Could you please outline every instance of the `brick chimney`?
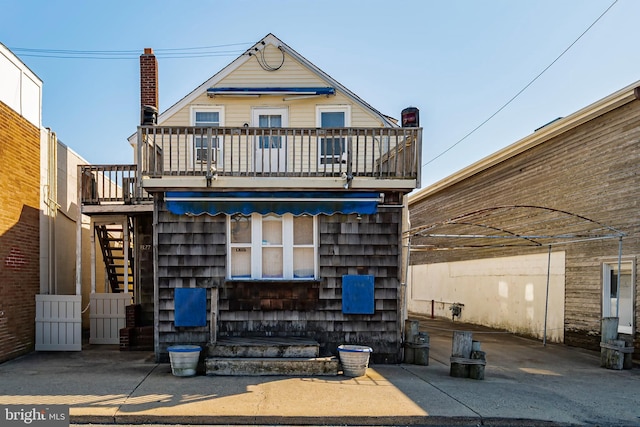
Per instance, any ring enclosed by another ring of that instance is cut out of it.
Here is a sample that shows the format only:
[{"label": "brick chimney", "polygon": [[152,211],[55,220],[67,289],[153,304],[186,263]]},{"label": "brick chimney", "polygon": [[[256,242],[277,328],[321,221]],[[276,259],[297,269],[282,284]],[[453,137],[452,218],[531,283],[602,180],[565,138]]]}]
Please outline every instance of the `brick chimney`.
[{"label": "brick chimney", "polygon": [[140,57],[140,79],[141,113],[141,123],[145,123],[145,115],[148,119],[149,112],[147,107],[154,107],[157,116],[158,102],[158,64],[152,48],[145,48],[143,53]]}]

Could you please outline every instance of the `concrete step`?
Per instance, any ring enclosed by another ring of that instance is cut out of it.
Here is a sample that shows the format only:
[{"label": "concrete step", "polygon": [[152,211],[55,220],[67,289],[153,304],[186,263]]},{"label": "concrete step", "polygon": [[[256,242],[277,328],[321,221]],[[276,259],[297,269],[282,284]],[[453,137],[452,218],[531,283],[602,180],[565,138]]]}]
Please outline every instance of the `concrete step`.
[{"label": "concrete step", "polygon": [[337,357],[309,358],[298,357],[296,358],[288,357],[284,358],[276,357],[210,357],[205,359],[206,375],[213,376],[260,376],[275,375],[298,376],[333,376],[338,375],[339,365],[339,361]]},{"label": "concrete step", "polygon": [[208,344],[207,356],[219,358],[317,358],[319,354],[319,345],[316,341],[305,338],[288,337],[284,338],[266,337],[252,337],[248,338],[234,337],[227,337],[223,338],[219,338],[217,342]]}]

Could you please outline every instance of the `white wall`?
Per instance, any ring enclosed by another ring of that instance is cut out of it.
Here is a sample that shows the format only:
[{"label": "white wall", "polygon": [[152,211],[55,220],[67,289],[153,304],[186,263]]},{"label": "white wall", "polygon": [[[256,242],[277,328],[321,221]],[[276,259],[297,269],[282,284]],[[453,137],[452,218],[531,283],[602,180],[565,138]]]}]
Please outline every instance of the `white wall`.
[{"label": "white wall", "polygon": [[[478,260],[410,266],[408,289],[408,312],[431,316],[433,299],[435,316],[451,318],[450,303],[464,303],[460,321],[498,328],[543,339],[544,331],[547,278],[548,253],[539,254]],[[551,255],[547,325],[547,341],[564,342],[564,308],[565,252],[556,252]]]},{"label": "white wall", "polygon": [[38,128],[41,128],[41,114],[42,82],[27,66],[8,49],[0,43],[0,101],[3,102]]}]

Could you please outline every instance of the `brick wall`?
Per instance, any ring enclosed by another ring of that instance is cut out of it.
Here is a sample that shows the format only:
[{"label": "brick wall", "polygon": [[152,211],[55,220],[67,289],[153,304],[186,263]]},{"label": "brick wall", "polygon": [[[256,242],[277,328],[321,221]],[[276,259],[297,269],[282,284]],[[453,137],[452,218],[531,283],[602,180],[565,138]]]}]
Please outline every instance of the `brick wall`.
[{"label": "brick wall", "polygon": [[151,48],[144,48],[144,54],[140,56],[140,79],[141,101],[141,107],[146,105],[158,108],[158,66],[156,58]]},{"label": "brick wall", "polygon": [[0,359],[0,363],[34,350],[35,296],[39,291],[39,261],[40,131],[27,121],[0,101],[0,278]]}]

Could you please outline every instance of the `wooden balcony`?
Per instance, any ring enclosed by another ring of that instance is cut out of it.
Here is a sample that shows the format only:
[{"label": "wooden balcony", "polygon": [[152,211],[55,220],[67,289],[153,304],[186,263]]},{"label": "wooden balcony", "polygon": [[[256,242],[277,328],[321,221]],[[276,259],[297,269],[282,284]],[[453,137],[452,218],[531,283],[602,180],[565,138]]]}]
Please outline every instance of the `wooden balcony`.
[{"label": "wooden balcony", "polygon": [[176,189],[193,190],[209,188],[218,190],[281,189],[307,189],[338,190],[349,189],[409,192],[419,186],[422,128],[350,128],[320,129],[313,128],[185,127],[139,126],[135,165],[87,165],[79,167],[79,185],[83,212],[149,210],[153,192]]},{"label": "wooden balcony", "polygon": [[[393,188],[408,192],[419,186],[422,128],[321,128],[180,127],[142,126],[138,130],[137,156],[143,187],[150,191],[163,189],[208,187],[245,189],[263,185],[270,188],[329,188],[334,187],[380,189]],[[190,180],[180,179],[185,177],[195,178]]]},{"label": "wooden balcony", "polygon": [[86,214],[115,213],[128,213],[134,211],[152,211],[152,195],[147,192],[139,185],[138,169],[136,164],[128,165],[79,165],[78,170],[79,180],[78,184],[82,208],[82,212]]}]

